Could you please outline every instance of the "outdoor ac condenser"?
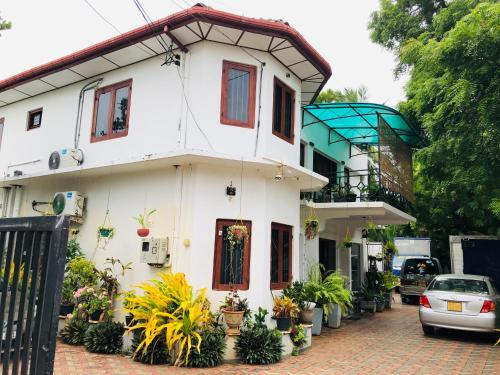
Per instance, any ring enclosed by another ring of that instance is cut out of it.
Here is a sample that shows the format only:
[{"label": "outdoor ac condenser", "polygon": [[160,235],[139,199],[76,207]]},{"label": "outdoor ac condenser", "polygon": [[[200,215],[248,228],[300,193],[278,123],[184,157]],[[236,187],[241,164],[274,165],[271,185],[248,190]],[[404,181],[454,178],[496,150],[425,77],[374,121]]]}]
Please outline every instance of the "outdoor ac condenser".
[{"label": "outdoor ac condenser", "polygon": [[69,215],[73,217],[81,218],[83,216],[83,212],[85,199],[81,193],[77,191],[69,191],[65,192],[61,192],[55,193],[52,203],[53,212],[57,215]]},{"label": "outdoor ac condenser", "polygon": [[141,245],[141,249],[140,262],[149,264],[149,265],[158,267],[165,266],[170,266],[171,262],[171,255],[169,249],[168,242],[168,238],[159,238],[150,237],[146,238],[142,238]]},{"label": "outdoor ac condenser", "polygon": [[49,158],[48,164],[50,169],[52,170],[64,168],[78,166],[83,163],[83,154],[82,150],[69,148],[62,149],[52,152]]}]

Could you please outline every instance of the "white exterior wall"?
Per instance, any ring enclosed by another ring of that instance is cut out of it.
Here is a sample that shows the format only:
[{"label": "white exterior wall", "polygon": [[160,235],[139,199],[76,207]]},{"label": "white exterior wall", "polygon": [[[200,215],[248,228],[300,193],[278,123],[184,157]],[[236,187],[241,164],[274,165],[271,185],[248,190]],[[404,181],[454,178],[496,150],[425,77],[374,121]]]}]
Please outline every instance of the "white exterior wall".
[{"label": "white exterior wall", "polygon": [[[109,218],[117,233],[104,249],[96,249],[94,259],[99,269],[108,257],[118,258],[124,263],[133,262],[133,269],[120,278],[122,291],[158,275],[159,269],[139,263],[140,240],[136,233],[137,224],[132,218],[147,208],[159,210],[154,216],[151,237],[169,237],[169,245],[172,249],[172,271],[185,273],[190,283],[196,288],[206,287],[215,310],[228,292],[211,290],[216,219],[239,219],[239,201],[242,193],[241,219],[252,221],[252,234],[250,272],[250,289],[241,293],[249,302],[252,309],[262,306],[270,311],[272,306],[270,290],[270,238],[272,221],[293,226],[292,260],[294,277],[299,275],[299,232],[300,224],[299,185],[292,179],[279,182],[258,170],[258,166],[244,168],[243,187],[239,185],[241,169],[221,164],[209,164],[208,160],[202,164],[147,168],[142,171],[125,171],[95,174],[90,177],[73,173],[71,178],[60,175],[21,181],[23,194],[17,196],[20,216],[37,216],[31,207],[31,201],[51,201],[55,192],[77,190],[87,197],[84,220],[77,237],[88,258],[92,258],[97,242],[97,227],[103,224],[109,197]],[[112,164],[133,158],[182,149],[210,150],[208,143],[195,124],[184,100],[176,66],[161,67],[162,60],[154,58],[98,76],[104,78],[101,87],[128,79],[133,79],[128,136],[90,144],[94,95],[93,89],[85,94],[79,147],[83,150],[85,158],[83,169]],[[74,132],[79,91],[89,80],[0,108],[0,117],[5,117],[5,126],[0,153],[0,175],[4,177],[15,170],[22,170],[24,175],[48,171],[48,157],[52,151],[73,146]],[[220,108],[222,60],[257,65],[257,112],[260,68],[255,60],[238,48],[207,42],[192,45],[180,69],[191,111],[217,153],[237,158],[254,156],[257,133],[257,113],[254,130],[220,124]],[[300,123],[300,82],[293,76],[286,78],[286,69],[269,55],[252,50],[265,63],[262,82],[262,106],[257,157],[283,161],[295,165],[299,165]],[[273,86],[274,75],[296,90],[295,123],[295,141],[293,145],[272,134]],[[43,106],[42,126],[26,132],[26,116],[28,111]],[[225,194],[225,187],[232,182],[237,188],[237,195],[230,200]],[[8,166],[31,161],[37,162],[14,167]],[[117,319],[123,314],[117,309]]]}]

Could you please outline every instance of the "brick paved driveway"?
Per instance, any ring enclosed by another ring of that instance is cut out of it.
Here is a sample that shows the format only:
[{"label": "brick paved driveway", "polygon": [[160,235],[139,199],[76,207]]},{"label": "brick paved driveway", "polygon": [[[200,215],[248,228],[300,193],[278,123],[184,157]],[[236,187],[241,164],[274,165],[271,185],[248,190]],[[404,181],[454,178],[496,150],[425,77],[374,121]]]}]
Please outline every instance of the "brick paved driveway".
[{"label": "brick paved driveway", "polygon": [[325,329],[320,337],[313,337],[313,347],[297,357],[286,358],[279,364],[268,366],[224,365],[211,370],[197,369],[181,369],[165,366],[149,366],[136,363],[122,355],[108,356],[87,353],[82,347],[72,347],[58,342],[56,355],[55,374],[74,375],[105,375],[206,374],[393,374],[500,374],[500,347],[493,347],[495,336],[449,331],[442,331],[435,337],[424,337],[419,323],[417,306],[402,305],[398,303],[391,310],[371,316],[365,315],[361,320],[345,322],[340,330]]}]

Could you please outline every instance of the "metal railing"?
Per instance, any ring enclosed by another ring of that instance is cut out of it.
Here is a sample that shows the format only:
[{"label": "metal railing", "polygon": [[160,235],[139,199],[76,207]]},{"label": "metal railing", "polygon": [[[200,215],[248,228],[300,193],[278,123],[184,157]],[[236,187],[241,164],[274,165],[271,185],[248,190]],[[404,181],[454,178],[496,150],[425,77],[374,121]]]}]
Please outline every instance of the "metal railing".
[{"label": "metal railing", "polygon": [[[348,202],[369,202],[382,201],[405,212],[409,212],[412,207],[411,202],[400,193],[383,185],[380,181],[380,175],[377,171],[365,170],[355,170],[348,173],[337,173],[333,175],[325,175],[330,181],[324,188],[317,192],[301,193],[301,199],[312,200],[317,203]],[[398,187],[397,181],[392,181],[385,185]]]}]

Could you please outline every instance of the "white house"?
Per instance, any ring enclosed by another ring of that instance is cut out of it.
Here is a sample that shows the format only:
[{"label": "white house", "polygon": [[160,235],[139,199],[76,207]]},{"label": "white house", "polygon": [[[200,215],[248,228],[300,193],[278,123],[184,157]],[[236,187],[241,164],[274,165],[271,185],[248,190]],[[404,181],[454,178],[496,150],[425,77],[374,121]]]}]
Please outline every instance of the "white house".
[{"label": "white house", "polygon": [[[301,129],[301,105],[311,103],[331,75],[330,66],[296,30],[284,22],[243,17],[201,6],[194,7],[4,80],[0,82],[0,217],[32,216],[50,212],[50,206],[42,203],[52,201],[56,192],[80,192],[85,198],[84,216],[73,225],[79,230],[77,237],[88,257],[101,264],[110,256],[134,264],[121,281],[122,290],[156,276],[158,269],[140,261],[143,248],[133,218],[147,209],[156,209],[150,236],[168,239],[170,261],[162,267],[185,273],[194,288],[206,287],[215,308],[224,297],[231,283],[239,288],[243,297],[248,297],[252,309],[262,306],[271,309],[271,290],[280,288],[299,275],[301,218],[300,193],[321,189],[328,179],[300,165]],[[230,273],[225,227],[241,221],[249,228],[250,236]],[[97,227],[111,224],[116,230],[115,236],[105,244],[96,242]],[[228,187],[237,188],[234,197]]]}]

